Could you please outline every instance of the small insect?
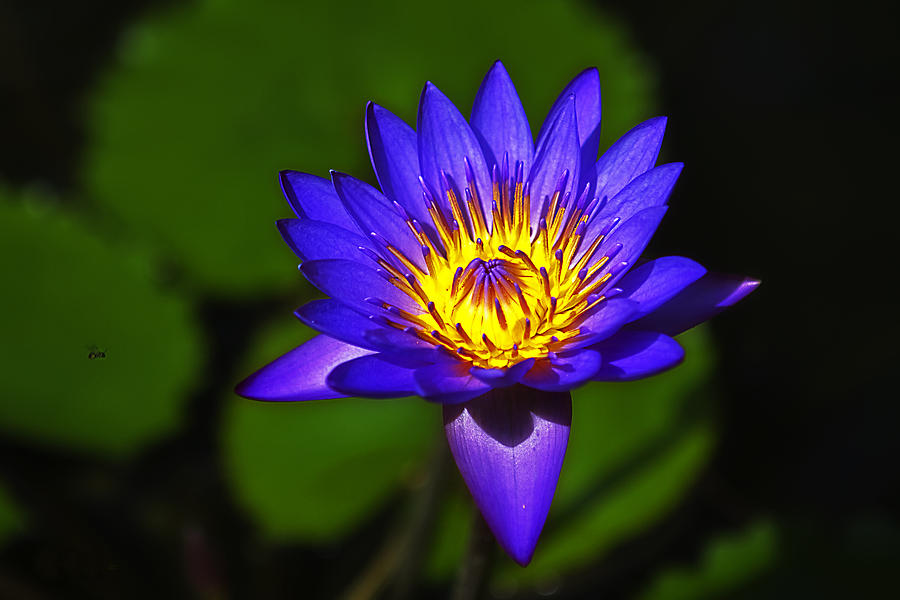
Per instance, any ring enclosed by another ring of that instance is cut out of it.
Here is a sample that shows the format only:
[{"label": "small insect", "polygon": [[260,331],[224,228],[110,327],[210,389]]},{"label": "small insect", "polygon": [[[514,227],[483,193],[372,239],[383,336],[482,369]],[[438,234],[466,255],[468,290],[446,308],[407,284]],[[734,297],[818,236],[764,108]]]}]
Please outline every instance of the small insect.
[{"label": "small insect", "polygon": [[89,347],[88,360],[106,359],[106,354],[105,350],[102,350],[95,345]]}]

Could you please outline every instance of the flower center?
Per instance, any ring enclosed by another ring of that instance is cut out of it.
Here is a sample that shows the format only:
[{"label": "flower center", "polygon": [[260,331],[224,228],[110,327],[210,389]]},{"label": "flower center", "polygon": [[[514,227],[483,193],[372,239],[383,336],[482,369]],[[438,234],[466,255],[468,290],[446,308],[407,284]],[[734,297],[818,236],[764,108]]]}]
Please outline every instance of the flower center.
[{"label": "flower center", "polygon": [[435,234],[429,235],[418,222],[403,214],[422,248],[425,270],[388,244],[385,248],[397,261],[378,260],[396,286],[408,294],[422,309],[420,315],[386,304],[382,305],[398,318],[388,322],[483,368],[503,368],[528,358],[541,358],[579,341],[580,325],[606,297],[600,292],[621,265],[609,265],[619,246],[604,254],[597,251],[614,222],[594,240],[582,245],[585,227],[598,202],[588,202],[586,192],[576,201],[563,192],[569,173],[563,173],[552,196],[544,199],[533,224],[529,191],[523,181],[523,165],[517,165],[515,177],[508,177],[505,158],[503,168],[494,167],[489,227],[469,168],[464,203],[460,202],[453,187],[444,179],[445,204],[439,204],[425,185],[425,195]]}]

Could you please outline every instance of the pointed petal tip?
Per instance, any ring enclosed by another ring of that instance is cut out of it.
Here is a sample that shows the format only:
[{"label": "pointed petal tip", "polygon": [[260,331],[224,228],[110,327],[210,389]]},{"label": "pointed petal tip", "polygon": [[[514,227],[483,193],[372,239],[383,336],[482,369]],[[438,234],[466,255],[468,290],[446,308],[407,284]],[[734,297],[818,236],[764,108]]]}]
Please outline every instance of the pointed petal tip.
[{"label": "pointed petal tip", "polygon": [[501,547],[521,566],[529,564],[545,522],[555,490],[567,444],[571,419],[571,397],[569,393],[547,393],[524,387],[495,390],[465,405],[444,408],[444,426],[450,448],[462,476],[475,502]]}]

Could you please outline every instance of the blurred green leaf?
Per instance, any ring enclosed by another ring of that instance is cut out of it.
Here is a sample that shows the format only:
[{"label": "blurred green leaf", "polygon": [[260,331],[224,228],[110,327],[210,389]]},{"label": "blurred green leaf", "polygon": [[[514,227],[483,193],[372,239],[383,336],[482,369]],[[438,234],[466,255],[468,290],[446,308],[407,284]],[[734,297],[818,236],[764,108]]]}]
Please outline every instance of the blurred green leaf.
[{"label": "blurred green leaf", "polygon": [[[494,584],[500,589],[534,585],[543,587],[567,573],[596,561],[616,545],[653,525],[675,506],[706,462],[715,438],[703,399],[703,388],[711,368],[712,355],[706,332],[700,327],[679,337],[687,352],[687,361],[676,369],[646,380],[619,384],[593,383],[573,392],[573,422],[569,445],[558,488],[550,514],[532,563],[523,570],[506,558],[499,564]],[[461,557],[462,546],[451,535],[467,528],[467,516],[452,506],[445,510],[441,531],[447,532],[432,554],[429,572],[437,578],[450,576]]]},{"label": "blurred green leaf", "polygon": [[[324,401],[269,403],[246,400],[232,395],[223,433],[226,471],[238,498],[270,539],[328,542],[349,531],[390,497],[402,482],[411,480],[434,442],[442,432],[440,407],[416,398],[381,400],[349,398]],[[247,374],[310,337],[312,332],[299,324],[281,321],[264,332],[241,373]]]},{"label": "blurred green leaf", "polygon": [[421,85],[430,78],[467,114],[482,76],[497,58],[503,59],[517,85],[535,133],[555,96],[570,78],[587,66],[598,65],[604,87],[604,138],[606,142],[651,114],[651,76],[618,21],[578,1],[548,4],[536,0],[489,2],[464,0],[451,6],[397,0],[326,2],[208,0],[177,7],[142,22],[123,38],[116,66],[110,69],[90,102],[90,128],[85,183],[92,196],[136,233],[157,241],[187,273],[193,286],[222,293],[254,294],[280,289],[299,279],[292,265],[295,261],[275,230],[274,219],[291,215],[276,186],[276,171],[289,168],[325,175],[331,167],[371,180],[363,129],[364,103],[372,98],[413,123]]},{"label": "blurred green leaf", "polygon": [[82,450],[124,456],[179,425],[185,394],[199,366],[198,334],[185,300],[159,288],[153,255],[134,245],[107,242],[70,215],[33,199],[10,200],[0,189],[0,268],[5,290],[0,296],[0,325],[4,342],[0,347],[0,362],[3,366],[5,400],[0,403],[0,428],[9,433]]},{"label": "blurred green leaf", "polygon": [[641,600],[702,600],[725,597],[728,592],[737,588],[757,577],[773,564],[776,558],[778,539],[776,527],[770,521],[758,521],[743,531],[714,539],[707,548],[699,564],[692,568],[671,568],[660,574],[640,597]]},{"label": "blurred green leaf", "polygon": [[25,520],[20,508],[15,504],[2,485],[0,485],[0,544],[2,544],[11,536],[21,531],[24,527]]}]

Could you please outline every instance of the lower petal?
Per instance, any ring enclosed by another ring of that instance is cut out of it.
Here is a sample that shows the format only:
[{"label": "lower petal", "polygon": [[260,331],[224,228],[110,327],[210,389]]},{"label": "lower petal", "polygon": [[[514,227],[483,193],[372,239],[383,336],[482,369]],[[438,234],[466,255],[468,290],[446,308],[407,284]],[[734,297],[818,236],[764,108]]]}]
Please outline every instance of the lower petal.
[{"label": "lower petal", "polygon": [[558,355],[550,359],[537,361],[534,366],[522,379],[522,383],[530,387],[546,391],[565,391],[576,387],[590,379],[600,366],[602,358],[598,352],[590,348],[586,348],[563,354]]},{"label": "lower petal", "polygon": [[393,398],[414,395],[415,391],[415,383],[413,377],[414,370],[395,363],[383,354],[373,354],[349,361],[339,365],[328,375],[327,381],[330,386],[348,395],[375,398]]},{"label": "lower petal", "polygon": [[758,287],[760,281],[751,278],[713,273],[708,273],[686,288],[655,311],[631,324],[637,329],[659,331],[674,336],[711,318],[742,299]]},{"label": "lower petal", "polygon": [[617,286],[621,291],[620,295],[638,303],[638,309],[628,320],[636,320],[654,311],[704,275],[707,271],[701,265],[690,259],[678,256],[666,256],[649,261],[631,270],[620,281]]},{"label": "lower petal", "polygon": [[428,401],[450,404],[454,404],[468,401],[491,390],[492,386],[473,376],[470,372],[470,363],[451,359],[447,359],[432,365],[417,369],[415,375],[417,393]]},{"label": "lower petal", "polygon": [[450,448],[462,476],[484,518],[502,547],[520,565],[527,565],[530,561],[547,516],[556,487],[568,441],[572,407],[569,393],[547,393],[519,386],[493,391],[464,405],[444,405],[444,427]]},{"label": "lower petal", "polygon": [[236,386],[235,393],[250,399],[272,401],[295,401],[325,399],[345,397],[345,395],[326,384],[326,377],[333,368],[339,364],[373,353],[369,350],[350,345],[325,335],[319,335],[275,360],[248,377]]},{"label": "lower petal", "polygon": [[661,333],[634,330],[621,332],[612,338],[593,347],[599,352],[602,358],[601,366],[591,379],[599,381],[629,381],[654,375],[680,364],[684,357],[684,350],[673,338]]}]

